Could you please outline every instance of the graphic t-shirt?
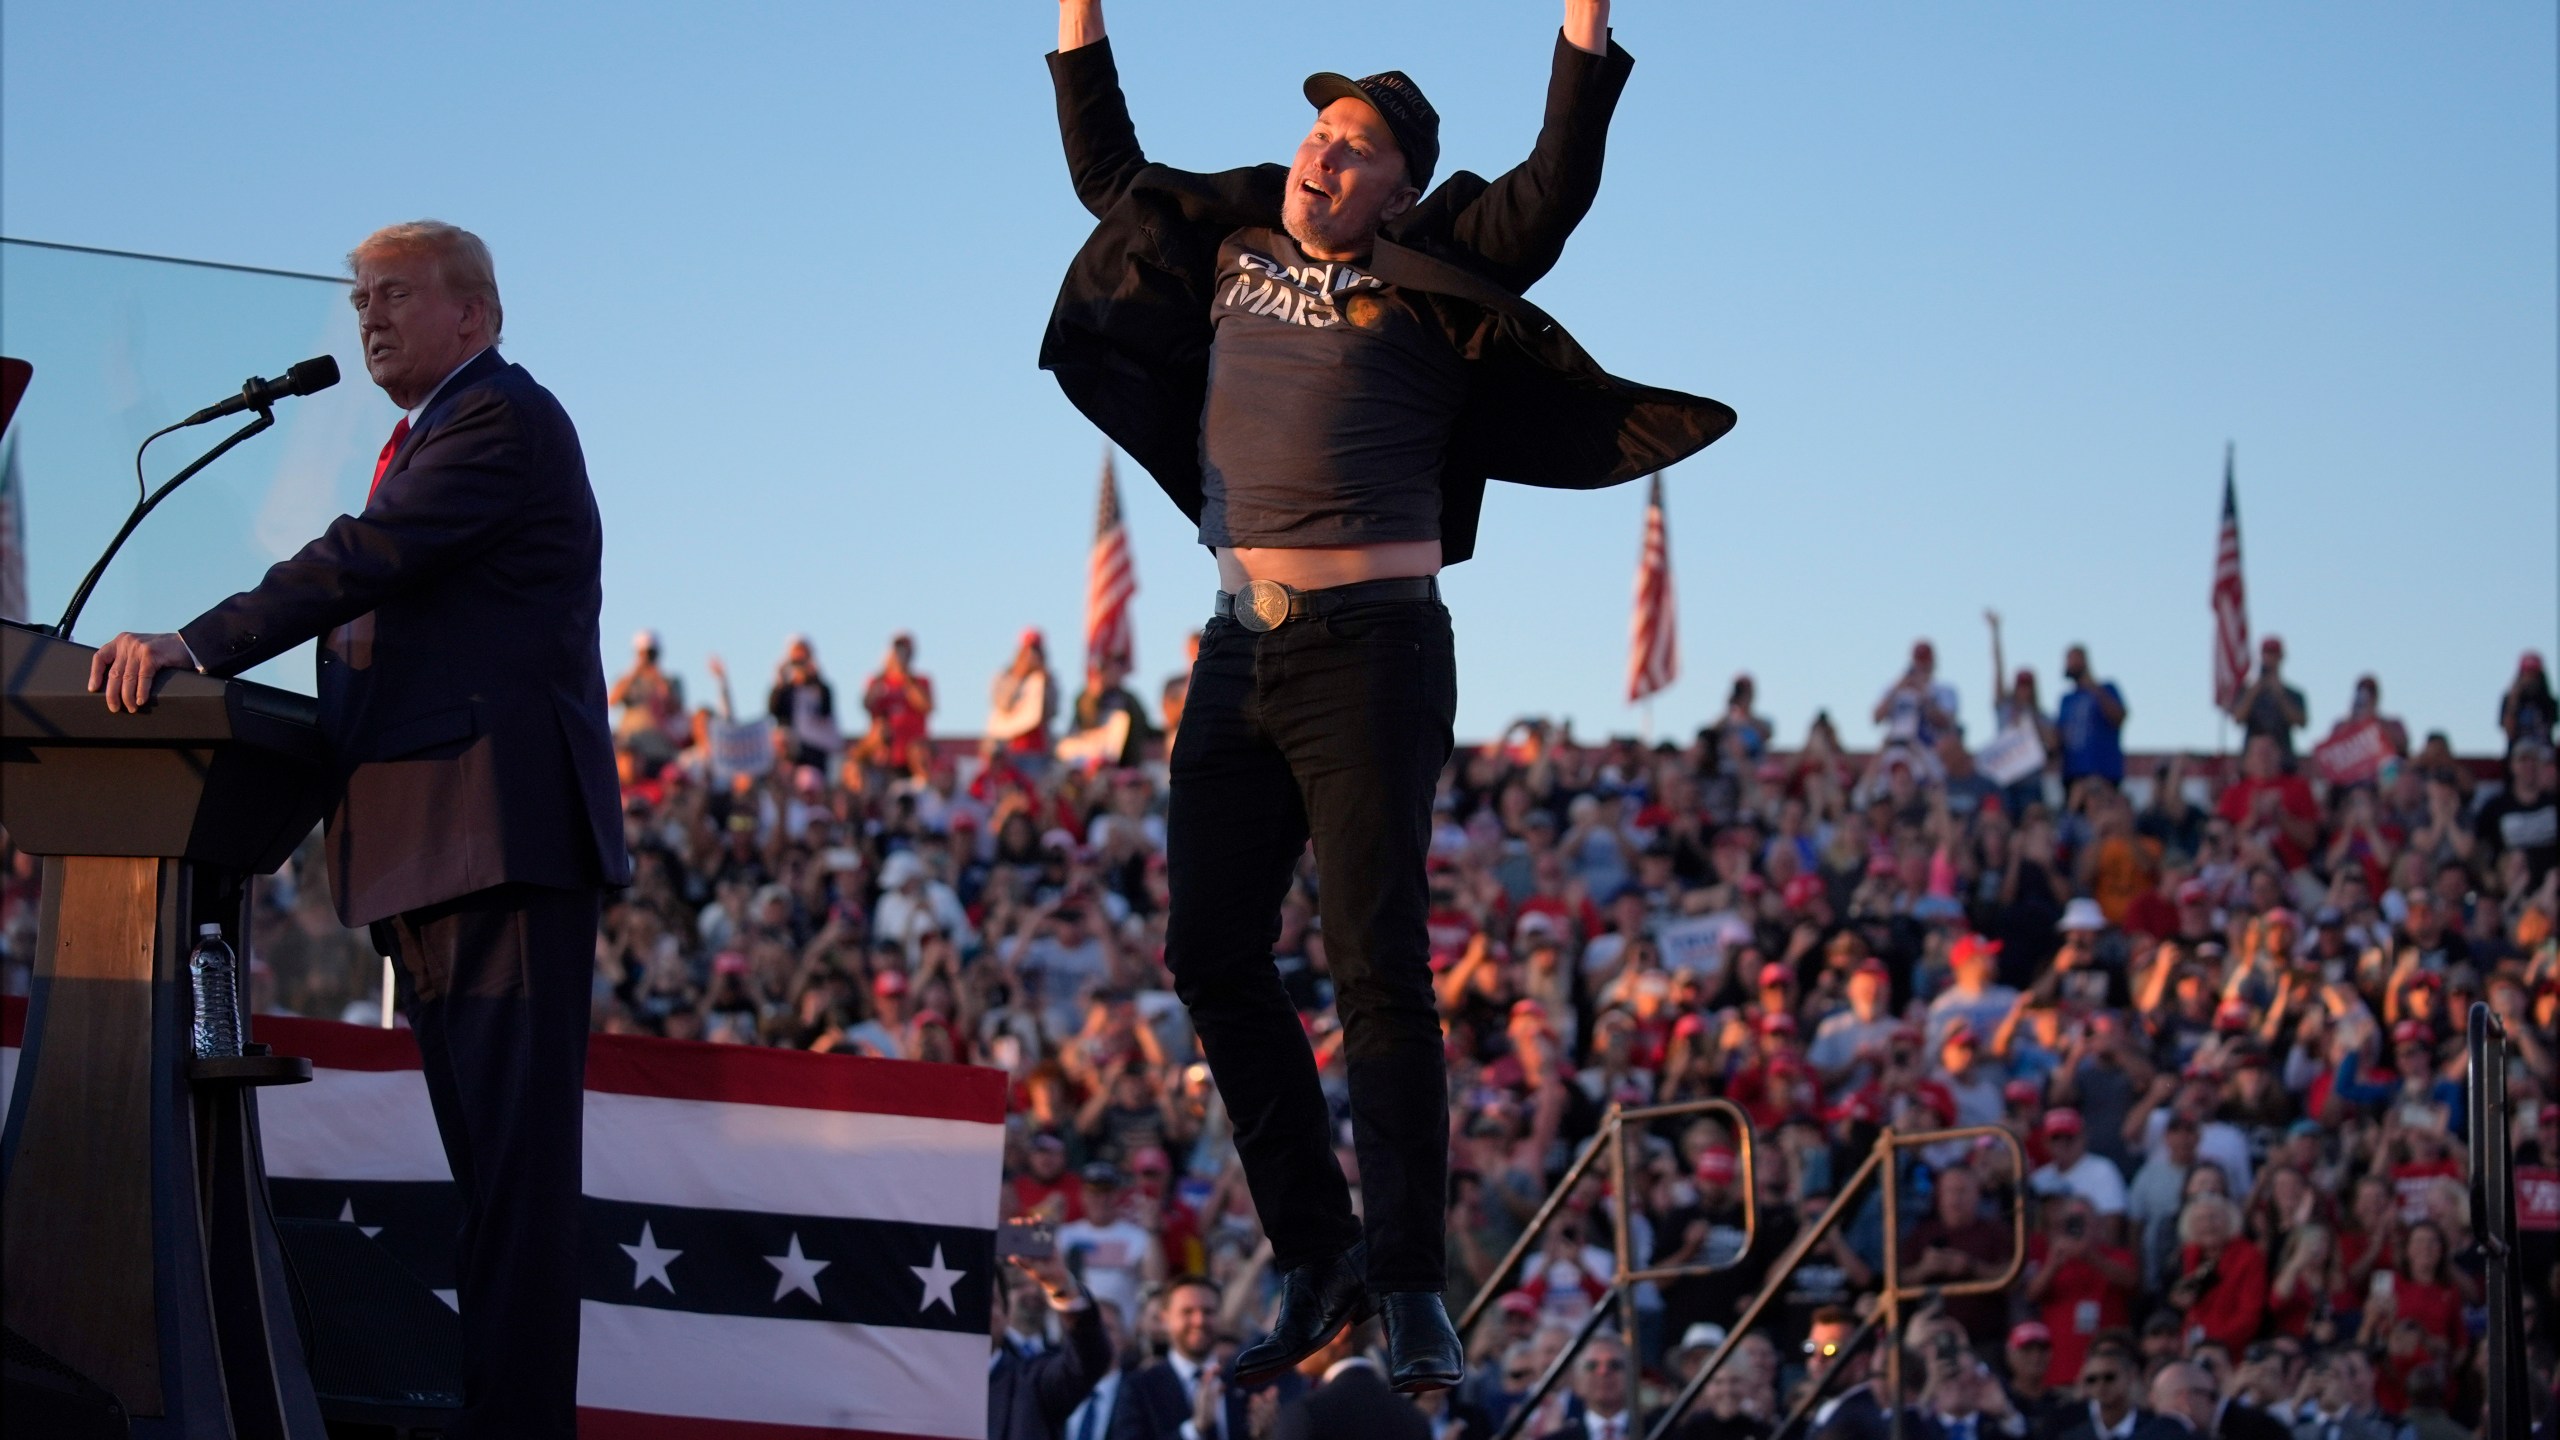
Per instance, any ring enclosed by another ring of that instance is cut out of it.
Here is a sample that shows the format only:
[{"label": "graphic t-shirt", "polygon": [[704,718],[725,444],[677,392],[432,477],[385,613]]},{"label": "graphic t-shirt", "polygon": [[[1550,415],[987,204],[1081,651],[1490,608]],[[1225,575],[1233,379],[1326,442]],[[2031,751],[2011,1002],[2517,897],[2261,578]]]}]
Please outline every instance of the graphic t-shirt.
[{"label": "graphic t-shirt", "polygon": [[1410,296],[1350,263],[1310,260],[1283,231],[1244,228],[1225,240],[1211,305],[1213,336],[1201,434],[1203,505],[1199,536],[1202,544],[1299,547],[1438,539],[1443,457],[1468,390],[1464,365],[1436,318]]}]

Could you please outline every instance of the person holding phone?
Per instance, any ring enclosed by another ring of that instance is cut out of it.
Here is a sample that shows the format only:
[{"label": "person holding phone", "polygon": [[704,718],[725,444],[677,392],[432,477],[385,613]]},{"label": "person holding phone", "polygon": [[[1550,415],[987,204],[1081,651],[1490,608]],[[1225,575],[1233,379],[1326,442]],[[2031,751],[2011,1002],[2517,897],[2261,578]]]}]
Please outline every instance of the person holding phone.
[{"label": "person holding phone", "polygon": [[[1112,1366],[1111,1347],[1099,1308],[1068,1270],[1057,1252],[1053,1225],[1024,1216],[1007,1222],[999,1232],[999,1250],[1010,1268],[990,1290],[994,1351],[988,1373],[987,1434],[990,1440],[1065,1440],[1066,1420]],[[1061,1333],[1053,1340],[1049,1329],[1054,1319]]]}]

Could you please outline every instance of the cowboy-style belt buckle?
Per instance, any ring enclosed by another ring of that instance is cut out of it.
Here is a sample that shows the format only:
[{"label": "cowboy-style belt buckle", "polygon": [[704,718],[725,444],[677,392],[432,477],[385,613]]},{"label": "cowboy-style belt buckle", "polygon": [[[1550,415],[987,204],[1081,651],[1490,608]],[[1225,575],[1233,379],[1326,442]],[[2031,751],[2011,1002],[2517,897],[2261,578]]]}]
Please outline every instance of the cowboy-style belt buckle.
[{"label": "cowboy-style belt buckle", "polygon": [[1235,617],[1247,630],[1259,633],[1273,630],[1290,618],[1292,596],[1289,588],[1280,582],[1268,579],[1257,579],[1248,582],[1236,596]]}]

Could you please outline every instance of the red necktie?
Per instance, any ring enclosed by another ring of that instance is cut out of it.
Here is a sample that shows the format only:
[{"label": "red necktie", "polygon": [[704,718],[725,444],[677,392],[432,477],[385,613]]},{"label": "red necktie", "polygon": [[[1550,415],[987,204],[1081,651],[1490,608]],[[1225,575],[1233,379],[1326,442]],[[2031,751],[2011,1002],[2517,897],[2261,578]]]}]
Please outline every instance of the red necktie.
[{"label": "red necktie", "polygon": [[410,430],[410,419],[405,414],[397,424],[380,452],[368,494],[368,503],[376,492],[394,457]]}]

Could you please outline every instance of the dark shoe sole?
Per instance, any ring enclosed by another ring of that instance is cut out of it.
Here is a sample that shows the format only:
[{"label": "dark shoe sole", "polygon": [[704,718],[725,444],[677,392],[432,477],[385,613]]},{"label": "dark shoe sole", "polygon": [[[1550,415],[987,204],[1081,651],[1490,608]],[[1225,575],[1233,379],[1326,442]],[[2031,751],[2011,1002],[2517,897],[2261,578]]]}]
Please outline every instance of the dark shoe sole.
[{"label": "dark shoe sole", "polygon": [[1393,1389],[1399,1393],[1411,1395],[1454,1388],[1462,1377],[1454,1374],[1412,1377],[1394,1382]]}]

